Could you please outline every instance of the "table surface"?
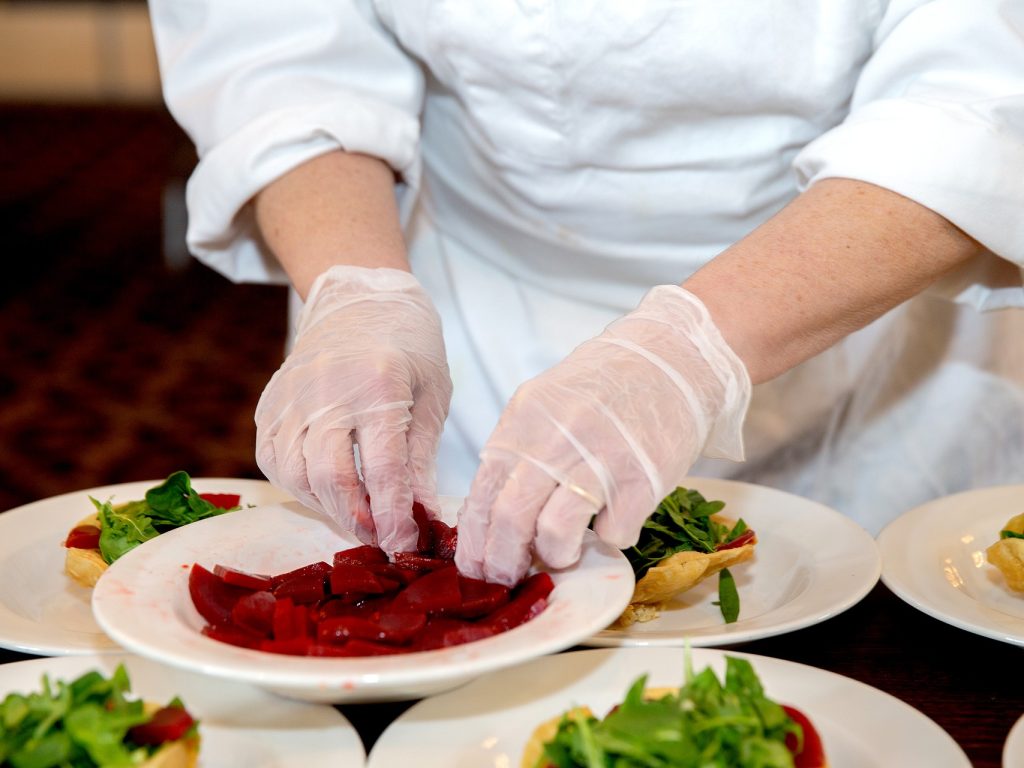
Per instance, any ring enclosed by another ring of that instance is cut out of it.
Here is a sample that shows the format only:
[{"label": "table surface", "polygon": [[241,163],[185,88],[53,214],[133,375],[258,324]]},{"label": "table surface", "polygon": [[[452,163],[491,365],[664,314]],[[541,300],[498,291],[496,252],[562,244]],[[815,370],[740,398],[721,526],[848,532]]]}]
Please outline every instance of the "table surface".
[{"label": "table surface", "polygon": [[[790,634],[735,646],[736,650],[790,660],[842,674],[892,694],[929,716],[958,742],[976,768],[1000,768],[1003,744],[1013,724],[1024,712],[1024,690],[1020,648],[966,632],[929,617],[901,601],[880,582],[864,600],[846,612],[823,623]],[[414,702],[350,705],[338,707],[361,734],[368,753],[383,729]],[[0,650],[0,663],[31,658],[22,654]]]}]

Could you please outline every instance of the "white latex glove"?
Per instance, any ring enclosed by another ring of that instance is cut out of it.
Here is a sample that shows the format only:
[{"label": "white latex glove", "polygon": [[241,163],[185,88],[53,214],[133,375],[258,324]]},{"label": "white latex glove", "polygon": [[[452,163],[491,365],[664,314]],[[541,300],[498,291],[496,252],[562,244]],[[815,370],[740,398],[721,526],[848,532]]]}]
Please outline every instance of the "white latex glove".
[{"label": "white latex glove", "polygon": [[[418,531],[411,512],[414,499],[437,514],[435,458],[452,391],[438,314],[417,280],[409,273],[396,269],[335,266],[316,279],[299,319],[295,347],[263,391],[255,413],[257,428],[257,464],[272,483],[290,492],[306,506],[325,513],[365,543],[376,543],[389,553],[415,549]],[[359,470],[353,448],[358,444]]]},{"label": "white latex glove", "polygon": [[744,365],[723,340],[702,302],[679,286],[659,286],[651,290],[637,308],[576,349],[562,362],[518,388],[481,453],[482,462],[460,515],[456,564],[465,575],[512,584],[522,577],[531,563],[531,548],[548,565],[557,569],[573,564],[580,556],[583,534],[595,513],[595,532],[618,549],[634,545],[645,520],[686,473],[703,448],[706,455],[742,459],[742,427],[752,387]]}]

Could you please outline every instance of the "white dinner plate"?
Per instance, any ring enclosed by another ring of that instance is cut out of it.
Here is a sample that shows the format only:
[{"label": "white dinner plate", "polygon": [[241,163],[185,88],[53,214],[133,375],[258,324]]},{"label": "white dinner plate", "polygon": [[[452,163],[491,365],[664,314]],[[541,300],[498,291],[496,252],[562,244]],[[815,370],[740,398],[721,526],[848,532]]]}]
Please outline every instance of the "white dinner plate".
[{"label": "white dinner plate", "polygon": [[[383,733],[371,751],[368,768],[414,765],[418,768],[519,768],[523,747],[536,726],[576,705],[587,706],[602,716],[623,698],[630,684],[642,674],[649,674],[648,686],[679,686],[683,675],[683,649],[662,647],[588,650],[550,656],[480,678],[462,688],[418,703],[404,713]],[[930,768],[969,768],[969,761],[950,736],[925,715],[886,693],[846,677],[812,667],[767,657],[699,648],[692,651],[696,672],[710,664],[722,679],[725,654],[750,659],[770,699],[802,710],[819,731],[830,768],[857,768],[923,766]]]},{"label": "white dinner plate", "polygon": [[987,561],[985,550],[999,538],[1000,531],[1011,517],[1024,512],[1024,485],[985,488],[944,497],[919,506],[903,514],[884,529],[878,539],[883,559],[882,581],[896,594],[912,606],[937,619],[977,634],[1017,645],[1024,645],[1024,595],[1009,590],[1001,573]]},{"label": "white dinner plate", "polygon": [[40,690],[42,676],[68,681],[92,669],[108,676],[123,662],[129,675],[134,697],[163,705],[178,695],[199,725],[201,744],[198,768],[361,768],[365,762],[365,753],[361,739],[349,722],[332,707],[289,701],[242,683],[230,683],[180,671],[137,656],[104,654],[24,661],[0,666],[0,700],[9,692],[25,693]]},{"label": "white dinner plate", "polygon": [[668,603],[657,619],[620,629],[607,628],[582,643],[595,646],[680,646],[687,640],[694,646],[729,645],[790,632],[824,621],[853,606],[871,590],[879,578],[881,563],[876,544],[870,534],[852,520],[819,503],[768,487],[721,479],[688,478],[679,484],[699,491],[706,499],[726,502],[721,514],[732,519],[742,518],[756,532],[758,541],[753,559],[730,569],[737,584],[741,607],[738,622],[726,624],[717,605],[717,576],[706,580]]},{"label": "white dinner plate", "polygon": [[1016,722],[1009,732],[1002,754],[1002,768],[1024,768],[1024,714]]},{"label": "white dinner plate", "polygon": [[[144,498],[145,491],[164,482],[157,480],[98,487],[64,494],[28,504],[0,514],[0,647],[33,654],[48,655],[87,654],[119,650],[94,621],[90,607],[91,589],[78,585],[64,573],[65,550],[62,544],[73,525],[95,511],[88,496],[104,501],[111,498],[118,503]],[[285,500],[290,497],[264,481],[221,478],[192,478],[193,487],[200,492],[239,493],[243,504],[261,505]]]},{"label": "white dinner plate", "polygon": [[[204,623],[190,599],[188,587],[189,566],[197,562],[210,570],[218,564],[258,573],[281,573],[320,560],[330,561],[336,551],[358,545],[357,540],[295,502],[249,510],[245,515],[211,518],[169,532],[117,560],[98,583],[93,596],[94,616],[111,637],[132,651],[183,668],[260,685],[288,696],[320,702],[378,701],[417,698],[454,687],[483,673],[569,647],[611,621],[626,606],[633,587],[632,570],[622,553],[591,535],[586,538],[580,562],[571,568],[551,573],[555,586],[544,612],[518,628],[483,640],[433,651],[366,658],[326,658],[287,656],[238,647],[211,639],[199,633]],[[445,518],[453,521],[461,500],[441,498]]]}]

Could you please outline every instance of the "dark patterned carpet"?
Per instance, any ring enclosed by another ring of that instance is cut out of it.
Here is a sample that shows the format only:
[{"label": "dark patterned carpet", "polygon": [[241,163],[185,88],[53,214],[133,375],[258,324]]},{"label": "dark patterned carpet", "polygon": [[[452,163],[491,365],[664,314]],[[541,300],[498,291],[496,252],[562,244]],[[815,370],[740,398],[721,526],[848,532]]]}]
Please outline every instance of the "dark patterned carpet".
[{"label": "dark patterned carpet", "polygon": [[[191,259],[172,267],[163,246],[163,198],[183,183],[195,161],[191,144],[164,111],[152,110],[0,106],[0,230],[5,276],[0,285],[0,510],[56,494],[103,484],[160,478],[179,468],[198,476],[261,477],[253,458],[253,410],[263,386],[280,361],[285,335],[286,292],[283,287],[235,285]],[[170,231],[169,255],[181,247],[179,229]]]}]

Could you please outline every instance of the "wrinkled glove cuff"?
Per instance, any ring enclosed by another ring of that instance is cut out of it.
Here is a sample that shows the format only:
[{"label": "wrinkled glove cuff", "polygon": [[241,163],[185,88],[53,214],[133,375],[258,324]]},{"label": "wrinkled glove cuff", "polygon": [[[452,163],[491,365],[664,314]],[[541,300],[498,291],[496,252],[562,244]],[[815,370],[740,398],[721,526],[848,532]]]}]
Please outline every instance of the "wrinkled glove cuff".
[{"label": "wrinkled glove cuff", "polygon": [[702,451],[704,456],[740,461],[744,459],[743,425],[750,402],[752,386],[746,367],[722,336],[705,305],[697,296],[677,285],[660,285],[651,289],[631,316],[644,317],[669,324],[699,351],[721,386],[721,402],[707,435]]},{"label": "wrinkled glove cuff", "polygon": [[433,305],[415,276],[403,270],[383,267],[375,268],[344,265],[335,265],[319,275],[313,283],[296,323],[296,339],[308,329],[342,305],[352,301],[392,299],[418,305],[434,314]]}]

